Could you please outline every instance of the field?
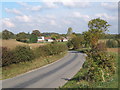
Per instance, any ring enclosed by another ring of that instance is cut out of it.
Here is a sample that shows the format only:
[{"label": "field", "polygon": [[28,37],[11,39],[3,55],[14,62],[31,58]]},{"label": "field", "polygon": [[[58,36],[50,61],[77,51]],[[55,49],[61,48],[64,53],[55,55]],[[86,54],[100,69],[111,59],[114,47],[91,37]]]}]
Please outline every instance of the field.
[{"label": "field", "polygon": [[107,40],[110,40],[108,39],[101,39],[97,42],[102,42],[106,43]]},{"label": "field", "polygon": [[120,48],[107,48],[108,53],[109,52],[113,52],[115,53],[119,52],[120,54]]},{"label": "field", "polygon": [[16,46],[21,45],[26,45],[32,47],[30,48],[35,48],[46,44],[42,43],[30,43],[30,44],[19,42],[14,39],[6,40],[1,40],[0,38],[0,42],[2,42],[2,44],[0,44],[0,48],[1,46],[6,47],[7,47],[11,49],[14,49]]}]

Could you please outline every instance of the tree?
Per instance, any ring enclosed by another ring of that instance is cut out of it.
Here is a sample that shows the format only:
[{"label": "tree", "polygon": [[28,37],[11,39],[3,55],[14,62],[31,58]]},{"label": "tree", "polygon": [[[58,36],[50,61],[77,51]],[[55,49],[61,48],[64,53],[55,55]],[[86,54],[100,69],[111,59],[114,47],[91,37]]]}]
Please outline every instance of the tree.
[{"label": "tree", "polygon": [[27,34],[25,32],[21,32],[17,34],[16,37],[17,40],[23,39],[27,39]]},{"label": "tree", "polygon": [[90,47],[94,48],[98,43],[98,40],[104,35],[107,30],[108,32],[108,27],[110,26],[107,21],[100,19],[101,18],[97,18],[95,19],[91,19],[93,20],[89,21],[88,25],[89,29],[88,31],[83,33],[84,35],[84,37],[86,41],[86,43],[90,45]]},{"label": "tree", "polygon": [[33,35],[40,36],[41,34],[39,30],[33,30],[32,33]]},{"label": "tree", "polygon": [[112,25],[108,24],[108,22],[102,19],[98,18],[94,19],[93,19],[89,21],[88,25],[89,29],[92,29],[90,30],[95,29],[104,33],[106,31],[108,31],[108,27]]},{"label": "tree", "polygon": [[60,39],[61,39],[61,36],[58,34],[55,34],[51,35],[51,37],[53,40]]},{"label": "tree", "polygon": [[67,33],[67,35],[71,35],[73,32],[71,27],[69,27]]},{"label": "tree", "polygon": [[5,31],[2,31],[2,39],[7,39],[5,40],[10,39],[14,37],[14,33],[11,32],[7,30],[3,30]]},{"label": "tree", "polygon": [[36,43],[37,41],[37,36],[32,34],[30,36],[29,42],[32,43]]},{"label": "tree", "polygon": [[72,49],[76,50],[74,49],[78,49],[82,47],[83,41],[83,37],[77,36],[73,38],[69,41],[68,42],[67,44],[68,48]]}]

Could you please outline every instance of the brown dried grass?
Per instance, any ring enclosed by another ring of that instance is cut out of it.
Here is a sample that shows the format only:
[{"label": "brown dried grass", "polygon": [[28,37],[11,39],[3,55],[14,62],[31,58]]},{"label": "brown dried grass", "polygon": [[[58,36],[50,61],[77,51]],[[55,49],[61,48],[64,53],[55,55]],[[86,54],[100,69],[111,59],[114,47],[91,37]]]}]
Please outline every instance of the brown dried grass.
[{"label": "brown dried grass", "polygon": [[5,40],[0,39],[0,42],[3,44],[0,44],[0,48],[1,46],[6,47],[7,47],[11,49],[14,49],[15,47],[20,45],[21,46],[30,46],[32,49],[46,44],[42,43],[31,43],[29,44],[16,41],[15,39]]},{"label": "brown dried grass", "polygon": [[115,52],[115,53],[119,52],[120,54],[120,48],[107,48],[107,51],[110,52]]}]

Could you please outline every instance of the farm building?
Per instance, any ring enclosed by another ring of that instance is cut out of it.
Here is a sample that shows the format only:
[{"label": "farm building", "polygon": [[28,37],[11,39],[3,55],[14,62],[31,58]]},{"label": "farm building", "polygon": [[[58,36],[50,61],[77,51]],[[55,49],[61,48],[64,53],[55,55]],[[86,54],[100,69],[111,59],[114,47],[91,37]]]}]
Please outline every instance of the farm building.
[{"label": "farm building", "polygon": [[[36,42],[53,42],[54,41],[51,37],[47,37],[42,36],[38,37],[38,41]],[[65,42],[69,40],[67,38],[63,38],[61,39],[56,39],[57,42]]]}]

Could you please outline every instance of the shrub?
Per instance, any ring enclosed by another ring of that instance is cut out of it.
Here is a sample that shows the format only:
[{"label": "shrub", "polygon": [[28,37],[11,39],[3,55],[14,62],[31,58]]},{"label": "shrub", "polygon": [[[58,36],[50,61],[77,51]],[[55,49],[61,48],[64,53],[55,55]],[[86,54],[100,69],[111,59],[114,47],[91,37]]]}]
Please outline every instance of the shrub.
[{"label": "shrub", "polygon": [[52,43],[54,44],[50,44],[43,46],[39,46],[41,47],[36,48],[35,53],[36,53],[36,57],[42,57],[46,56],[59,54],[59,53],[67,51],[67,47],[66,44],[62,44]]},{"label": "shrub", "polygon": [[30,36],[29,42],[32,43],[36,43],[37,41],[37,36],[32,34]]},{"label": "shrub", "polygon": [[98,43],[95,49],[97,49],[99,51],[106,51],[107,49],[106,44],[103,42],[99,42],[101,43]]},{"label": "shrub", "polygon": [[30,42],[26,39],[16,39],[16,41],[27,43]]},{"label": "shrub", "polygon": [[2,66],[6,66],[11,64],[12,63],[13,63],[14,58],[14,54],[12,50],[11,50],[6,47],[1,47],[2,49]]},{"label": "shrub", "polygon": [[17,46],[14,50],[14,54],[15,58],[14,63],[25,62],[26,61],[30,61],[34,59],[35,57],[33,51],[29,48],[31,47],[25,46]]},{"label": "shrub", "polygon": [[114,48],[118,47],[118,43],[120,43],[116,40],[112,40],[110,39],[106,42],[106,46],[109,48]]},{"label": "shrub", "polygon": [[73,45],[71,41],[69,41],[68,40],[67,45],[69,49],[73,48]]},{"label": "shrub", "polygon": [[114,74],[115,72],[114,57],[110,55],[105,52],[101,51],[91,51],[87,53],[88,56],[86,62],[83,66],[84,68],[88,68],[88,71],[86,75],[85,76],[87,81],[96,81],[94,82],[99,81],[105,81],[106,80]]},{"label": "shrub", "polygon": [[83,37],[77,36],[73,38],[69,41],[68,42],[67,44],[68,48],[76,50],[77,49],[81,48],[83,44]]}]

